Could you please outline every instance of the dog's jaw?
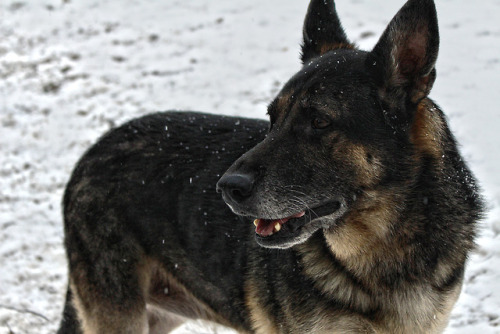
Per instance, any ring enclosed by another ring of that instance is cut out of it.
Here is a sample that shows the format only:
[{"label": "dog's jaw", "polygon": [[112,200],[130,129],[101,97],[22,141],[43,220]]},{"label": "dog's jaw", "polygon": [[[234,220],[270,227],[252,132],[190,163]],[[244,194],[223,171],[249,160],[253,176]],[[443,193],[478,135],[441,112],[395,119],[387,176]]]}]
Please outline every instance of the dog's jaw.
[{"label": "dog's jaw", "polygon": [[269,248],[286,249],[305,242],[312,234],[321,229],[329,228],[336,224],[340,218],[344,215],[347,210],[347,203],[343,200],[329,202],[314,209],[306,210],[286,218],[278,219],[257,219],[253,222],[256,226],[256,232],[255,237],[258,244],[263,247]]}]

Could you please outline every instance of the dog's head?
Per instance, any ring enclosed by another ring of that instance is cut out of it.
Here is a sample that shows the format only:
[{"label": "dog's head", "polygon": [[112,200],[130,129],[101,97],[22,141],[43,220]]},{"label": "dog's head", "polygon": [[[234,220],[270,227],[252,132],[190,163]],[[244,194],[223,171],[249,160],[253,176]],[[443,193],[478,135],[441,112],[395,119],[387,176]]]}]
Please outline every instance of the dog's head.
[{"label": "dog's head", "polygon": [[349,42],[340,23],[332,0],[311,0],[304,24],[302,54],[303,68],[291,78],[268,108],[271,125],[267,138],[236,161],[220,179],[217,186],[225,201],[236,214],[253,217],[255,221],[257,242],[264,247],[286,248],[305,241],[318,229],[328,229],[338,224],[363,192],[379,185],[403,180],[412,147],[410,129],[418,105],[428,94],[434,82],[439,39],[435,7],[432,0],[409,0],[393,19],[372,51],[368,52],[359,50]]}]

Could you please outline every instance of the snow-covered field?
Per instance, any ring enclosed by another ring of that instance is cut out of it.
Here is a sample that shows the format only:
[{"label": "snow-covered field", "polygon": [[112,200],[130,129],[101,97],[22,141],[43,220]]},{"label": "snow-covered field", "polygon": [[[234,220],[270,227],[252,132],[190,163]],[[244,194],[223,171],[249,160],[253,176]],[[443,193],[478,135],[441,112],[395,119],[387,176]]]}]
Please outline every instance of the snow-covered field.
[{"label": "snow-covered field", "polygon": [[[0,333],[55,333],[60,318],[66,282],[66,264],[62,241],[63,237],[60,202],[64,186],[78,157],[107,129],[128,119],[158,110],[181,109],[254,117],[265,117],[266,105],[281,86],[300,67],[298,58],[302,21],[308,4],[303,0],[192,0],[143,1],[131,0],[0,0]],[[441,49],[437,67],[438,78],[431,95],[446,112],[464,154],[482,184],[490,212],[483,223],[478,249],[470,259],[463,292],[453,313],[447,333],[500,333],[500,176],[497,165],[500,161],[500,33],[500,0],[437,0],[441,32]],[[390,19],[403,4],[403,0],[372,1],[366,0],[337,0],[337,7],[348,35],[362,47],[371,48]],[[180,328],[177,333],[205,332],[209,330],[190,325]]]}]

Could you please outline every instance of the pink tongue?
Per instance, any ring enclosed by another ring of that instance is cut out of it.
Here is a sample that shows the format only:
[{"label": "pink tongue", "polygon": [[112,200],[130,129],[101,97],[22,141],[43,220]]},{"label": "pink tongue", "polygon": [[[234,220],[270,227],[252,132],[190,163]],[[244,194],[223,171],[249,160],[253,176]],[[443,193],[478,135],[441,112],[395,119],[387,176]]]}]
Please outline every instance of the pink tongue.
[{"label": "pink tongue", "polygon": [[301,212],[295,215],[285,218],[273,220],[263,219],[257,219],[257,224],[255,232],[261,236],[266,237],[272,234],[274,230],[275,225],[278,223],[282,224],[281,225],[285,223],[289,220],[293,218],[297,218],[302,217],[305,213],[306,212]]},{"label": "pink tongue", "polygon": [[[255,232],[261,236],[266,237],[272,234],[274,227],[279,220],[273,220],[259,219],[256,227]],[[289,219],[284,219],[282,221],[286,221]]]}]

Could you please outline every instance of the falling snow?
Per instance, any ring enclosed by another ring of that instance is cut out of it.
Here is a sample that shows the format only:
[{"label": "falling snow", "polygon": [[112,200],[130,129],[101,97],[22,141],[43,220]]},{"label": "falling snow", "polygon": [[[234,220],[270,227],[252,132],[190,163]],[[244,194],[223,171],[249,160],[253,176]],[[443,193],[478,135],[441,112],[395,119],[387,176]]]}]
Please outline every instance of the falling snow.
[{"label": "falling snow", "polygon": [[[129,119],[151,112],[168,109],[195,110],[223,114],[265,118],[267,105],[290,76],[299,69],[299,48],[303,18],[308,4],[304,0],[138,1],[125,3],[119,0],[87,1],[65,0],[1,0],[0,6],[0,193],[0,333],[54,333],[60,320],[67,278],[60,204],[64,187],[79,156],[106,130]],[[500,160],[499,128],[500,56],[499,1],[438,0],[437,5],[441,30],[441,47],[437,67],[438,76],[431,95],[446,113],[466,159],[479,180],[486,197],[489,211],[483,223],[477,250],[470,258],[462,294],[452,314],[447,334],[500,333],[500,174],[497,167]],[[372,48],[389,20],[403,4],[404,0],[370,1],[337,0],[337,7],[348,35],[362,48]],[[215,332],[195,323],[190,323],[177,330],[176,334]],[[165,141],[173,131],[165,125]]]}]

